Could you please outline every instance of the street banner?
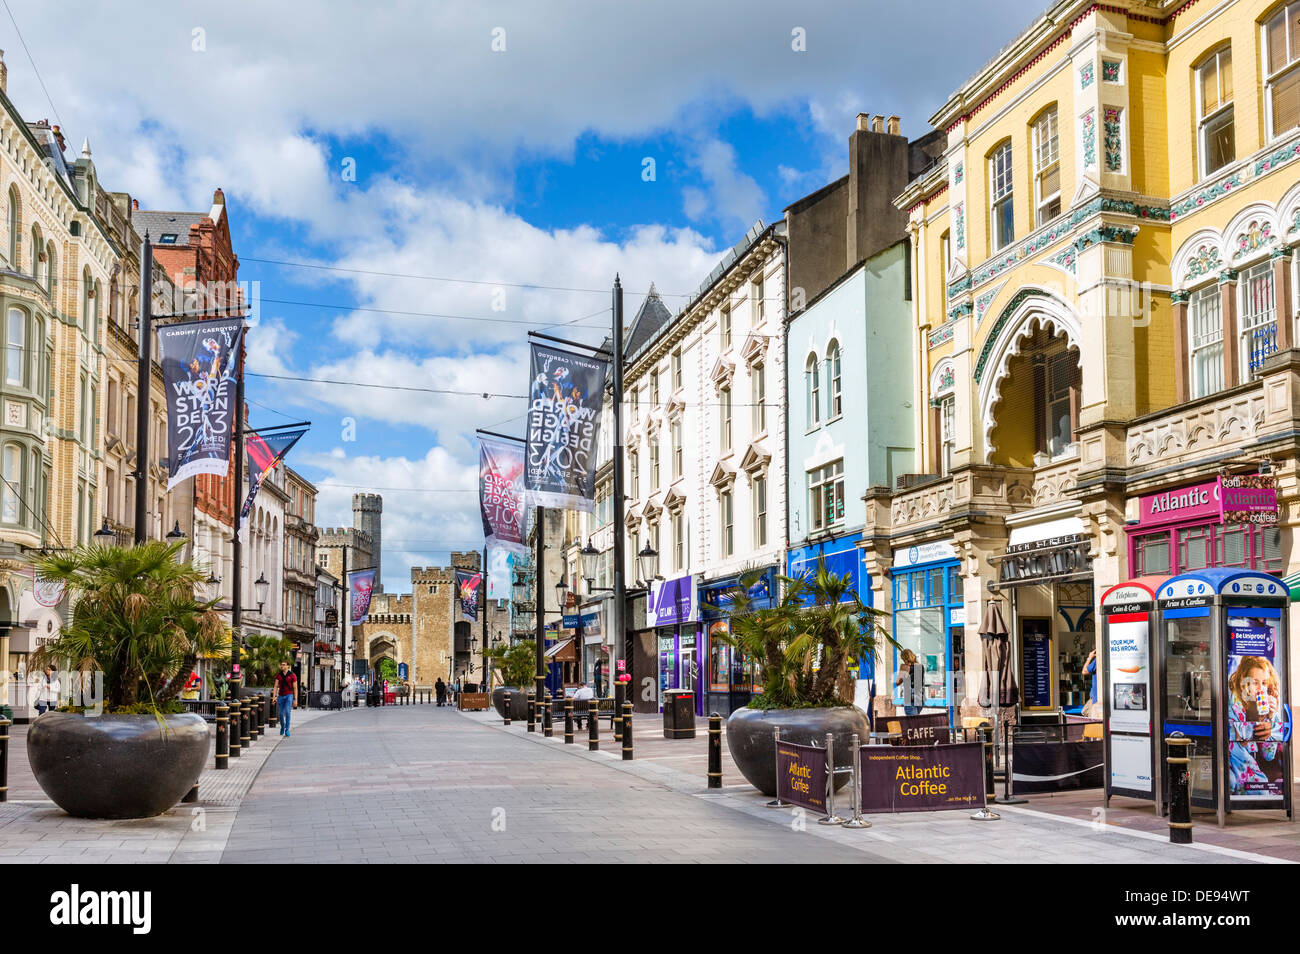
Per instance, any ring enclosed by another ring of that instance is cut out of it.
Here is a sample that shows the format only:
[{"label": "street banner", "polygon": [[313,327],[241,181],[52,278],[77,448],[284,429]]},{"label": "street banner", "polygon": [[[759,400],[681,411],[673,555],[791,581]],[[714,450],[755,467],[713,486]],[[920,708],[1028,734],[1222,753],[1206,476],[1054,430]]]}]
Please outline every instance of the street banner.
[{"label": "street banner", "polygon": [[192,321],[158,327],[159,356],[167,399],[169,490],[178,483],[198,474],[228,475],[229,470],[231,441],[236,411],[234,399],[237,368],[244,329],[243,319]]},{"label": "street banner", "polygon": [[531,368],[525,470],[525,486],[532,505],[590,512],[594,509],[594,491],[599,422],[608,365],[604,360],[534,344],[531,348]]},{"label": "street banner", "polygon": [[513,561],[510,552],[500,548],[488,548],[488,581],[486,599],[511,600],[513,593],[513,585],[514,576]]},{"label": "street banner", "polygon": [[894,744],[909,746],[944,744],[950,743],[949,718],[946,712],[921,714],[913,716],[893,716],[886,719],[887,728],[892,732],[896,723],[903,737]]},{"label": "street banner", "polygon": [[482,574],[478,572],[456,569],[456,583],[460,598],[462,614],[472,621],[477,621],[478,615],[480,587],[482,580]]},{"label": "street banner", "polygon": [[499,548],[523,556],[527,552],[524,521],[526,510],[524,480],[525,447],[522,442],[503,440],[480,436],[480,507],[486,544],[489,549]]},{"label": "street banner", "polygon": [[826,798],[828,775],[825,749],[781,741],[777,745],[777,796],[780,801],[800,806],[821,814],[826,814]]},{"label": "street banner", "polygon": [[931,746],[863,746],[859,748],[860,760],[861,809],[863,814],[890,812],[930,811],[967,808],[983,806],[986,799],[983,745],[979,742]]},{"label": "street banner", "polygon": [[364,570],[350,571],[347,575],[347,580],[350,593],[350,623],[354,626],[364,623],[368,617],[372,591],[374,587],[376,572],[373,568]]},{"label": "street banner", "polygon": [[246,435],[245,445],[249,491],[241,509],[240,522],[241,531],[246,523],[262,480],[285,456],[292,447],[307,431],[308,427],[299,427],[267,434],[251,432]]}]

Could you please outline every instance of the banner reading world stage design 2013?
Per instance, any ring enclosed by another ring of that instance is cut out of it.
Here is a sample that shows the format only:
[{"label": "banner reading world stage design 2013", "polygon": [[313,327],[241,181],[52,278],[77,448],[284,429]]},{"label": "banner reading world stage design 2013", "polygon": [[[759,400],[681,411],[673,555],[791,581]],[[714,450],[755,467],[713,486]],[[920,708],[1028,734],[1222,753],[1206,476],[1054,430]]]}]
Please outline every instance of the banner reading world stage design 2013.
[{"label": "banner reading world stage design 2013", "polygon": [[531,371],[525,467],[525,486],[534,505],[586,511],[593,511],[595,474],[599,421],[608,364],[602,360],[534,344],[531,348]]},{"label": "banner reading world stage design 2013", "polygon": [[480,506],[486,544],[490,548],[502,548],[509,552],[521,555],[526,554],[524,523],[526,508],[524,497],[524,445],[520,442],[480,437]]},{"label": "banner reading world stage design 2013", "polygon": [[242,318],[186,322],[160,327],[157,332],[167,401],[169,448],[169,490],[178,483],[197,474],[228,475],[231,437],[235,420],[234,401],[237,365],[244,328]]}]

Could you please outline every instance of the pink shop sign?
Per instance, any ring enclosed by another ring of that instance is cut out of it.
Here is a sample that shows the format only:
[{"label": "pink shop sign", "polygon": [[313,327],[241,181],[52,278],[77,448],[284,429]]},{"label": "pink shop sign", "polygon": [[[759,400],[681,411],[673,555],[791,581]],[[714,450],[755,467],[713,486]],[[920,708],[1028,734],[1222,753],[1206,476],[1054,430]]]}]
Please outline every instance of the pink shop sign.
[{"label": "pink shop sign", "polygon": [[1147,495],[1140,497],[1140,525],[1146,526],[1198,519],[1219,520],[1221,515],[1219,485],[1217,480]]}]

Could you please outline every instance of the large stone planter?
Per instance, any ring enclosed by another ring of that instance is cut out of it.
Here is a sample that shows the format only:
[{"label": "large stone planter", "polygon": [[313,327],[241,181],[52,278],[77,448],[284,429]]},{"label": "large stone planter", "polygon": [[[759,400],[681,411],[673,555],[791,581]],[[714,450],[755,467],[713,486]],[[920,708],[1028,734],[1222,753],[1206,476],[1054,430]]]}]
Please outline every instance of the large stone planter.
[{"label": "large stone planter", "polygon": [[[869,741],[870,724],[866,713],[852,706],[834,708],[761,710],[745,708],[736,710],[728,717],[726,736],[731,757],[747,781],[765,795],[771,797],[776,796],[775,742],[774,729],[780,727],[782,740],[798,744],[824,747],[827,733],[832,733],[835,766],[843,769],[852,765],[852,735],[857,732],[861,745]],[[836,777],[836,791],[848,784],[849,774],[844,773]]]},{"label": "large stone planter", "polygon": [[106,715],[91,717],[74,713],[48,712],[31,723],[25,744],[35,779],[47,795],[68,814],[79,817],[117,819],[151,817],[160,814],[178,803],[197,781],[209,754],[209,727],[200,715],[187,713],[163,716],[164,726],[152,715]]},{"label": "large stone planter", "polygon": [[510,717],[512,721],[526,721],[528,709],[527,702],[527,693],[515,687],[498,687],[493,690],[492,697],[492,703],[494,708],[501,717],[505,719],[505,700],[507,689],[511,695],[511,712]]}]

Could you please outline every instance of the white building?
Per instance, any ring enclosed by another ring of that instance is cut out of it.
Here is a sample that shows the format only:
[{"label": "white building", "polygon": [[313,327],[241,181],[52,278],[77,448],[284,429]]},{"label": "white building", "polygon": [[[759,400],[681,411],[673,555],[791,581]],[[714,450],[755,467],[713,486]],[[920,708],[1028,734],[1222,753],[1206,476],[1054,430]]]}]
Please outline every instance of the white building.
[{"label": "white building", "polygon": [[[277,465],[263,479],[244,530],[243,575],[241,601],[244,611],[241,618],[245,638],[258,634],[279,637],[285,637],[284,584],[285,525],[287,496],[284,468]],[[259,610],[255,600],[255,581],[265,579],[268,584],[266,601]],[[247,494],[247,474],[236,507],[236,514]]]},{"label": "white building", "polygon": [[[759,223],[728,253],[685,308],[628,357],[625,378],[626,465],[625,473],[628,579],[637,579],[636,555],[647,542],[659,555],[659,575],[692,591],[691,612],[681,619],[659,617],[652,654],[659,659],[659,689],[690,688],[696,693],[697,712],[728,712],[747,701],[752,681],[719,636],[728,632],[729,593],[743,570],[761,571],[764,581],[750,594],[758,606],[775,596],[785,548],[785,360],[783,345],[786,294],[784,222],[765,228]],[[631,620],[630,629],[649,625],[648,621]]]}]

